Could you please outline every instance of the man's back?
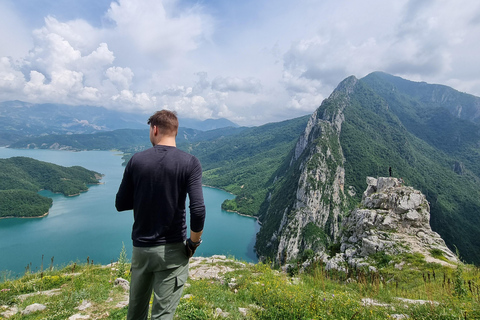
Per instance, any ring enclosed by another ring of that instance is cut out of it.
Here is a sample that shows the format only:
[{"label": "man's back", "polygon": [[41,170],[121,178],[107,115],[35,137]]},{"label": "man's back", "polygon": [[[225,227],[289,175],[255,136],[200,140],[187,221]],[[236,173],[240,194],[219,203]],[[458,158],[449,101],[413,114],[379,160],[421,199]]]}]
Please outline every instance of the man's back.
[{"label": "man's back", "polygon": [[170,146],[157,145],[134,155],[127,165],[122,183],[117,194],[116,203],[117,211],[134,209],[134,223],[132,231],[132,238],[134,246],[145,247],[181,242],[186,240],[185,201],[188,192],[190,199],[190,205],[193,229],[197,222],[204,219],[204,209],[201,180],[201,165],[197,158],[174,147]]}]

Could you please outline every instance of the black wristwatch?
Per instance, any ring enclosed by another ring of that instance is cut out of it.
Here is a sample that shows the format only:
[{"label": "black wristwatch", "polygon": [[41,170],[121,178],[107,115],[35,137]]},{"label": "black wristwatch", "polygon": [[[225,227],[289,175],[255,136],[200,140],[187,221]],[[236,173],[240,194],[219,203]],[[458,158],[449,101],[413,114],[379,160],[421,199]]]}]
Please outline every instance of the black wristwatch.
[{"label": "black wristwatch", "polygon": [[201,238],[198,242],[196,242],[192,241],[189,237],[187,240],[192,247],[197,248],[202,242]]}]

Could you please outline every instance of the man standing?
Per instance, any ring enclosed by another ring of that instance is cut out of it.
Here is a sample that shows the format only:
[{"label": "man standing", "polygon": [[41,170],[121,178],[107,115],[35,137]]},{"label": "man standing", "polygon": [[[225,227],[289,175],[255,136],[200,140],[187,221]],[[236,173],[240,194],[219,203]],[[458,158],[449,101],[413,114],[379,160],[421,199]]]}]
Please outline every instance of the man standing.
[{"label": "man standing", "polygon": [[[157,112],[149,118],[151,148],[133,155],[125,169],[123,178],[117,194],[115,204],[118,211],[133,210],[134,220],[132,231],[133,246],[131,282],[127,320],[140,320],[147,319],[150,299],[153,291],[154,295],[151,319],[173,319],[174,313],[183,292],[183,286],[188,276],[188,261],[200,244],[205,218],[205,208],[202,189],[202,171],[199,159],[176,148],[176,137],[178,130],[178,120],[175,113],[167,110]],[[190,201],[190,238],[186,240],[187,231],[185,205],[187,193]]]}]

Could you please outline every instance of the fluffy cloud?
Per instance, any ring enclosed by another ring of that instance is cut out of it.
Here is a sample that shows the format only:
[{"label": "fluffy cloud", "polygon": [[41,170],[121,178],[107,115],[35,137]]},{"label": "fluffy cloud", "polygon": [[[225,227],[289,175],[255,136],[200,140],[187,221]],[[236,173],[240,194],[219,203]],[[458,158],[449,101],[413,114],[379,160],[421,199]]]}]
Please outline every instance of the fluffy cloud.
[{"label": "fluffy cloud", "polygon": [[242,79],[237,77],[216,77],[212,83],[212,88],[217,91],[226,92],[230,91],[237,92],[258,93],[261,89],[261,83],[259,79],[251,78]]},{"label": "fluffy cloud", "polygon": [[21,91],[23,87],[25,80],[23,75],[14,65],[11,58],[1,57],[0,60],[0,89],[1,87],[0,93],[8,97],[9,94],[15,94]]},{"label": "fluffy cloud", "polygon": [[131,69],[127,67],[128,68],[114,67],[110,67],[105,72],[108,79],[111,83],[115,84],[118,88],[123,90],[129,88],[132,81],[134,75]]},{"label": "fluffy cloud", "polygon": [[229,109],[226,104],[230,94],[223,92],[219,92],[212,89],[206,72],[200,72],[196,74],[198,78],[196,83],[191,86],[172,86],[155,96],[157,100],[157,105],[164,108],[174,110],[183,117],[190,118],[195,118],[203,120],[210,118],[216,118],[221,117],[232,118],[235,116]]},{"label": "fluffy cloud", "polygon": [[178,13],[174,12],[179,4],[177,0],[166,1],[150,0],[143,0],[139,1],[129,0],[120,0],[117,2],[112,2],[106,16],[113,21],[115,25],[113,37],[121,35],[124,41],[144,54],[155,60],[167,60],[181,58],[187,53],[197,48],[201,40],[209,37],[211,30],[211,23],[208,16],[203,14],[198,6],[191,7]]},{"label": "fluffy cloud", "polygon": [[[163,62],[181,57],[198,46],[198,38],[207,37],[209,25],[207,17],[203,15],[196,6],[176,16],[172,13],[176,7],[175,1],[168,2],[169,9],[161,1],[143,0],[139,1],[123,0],[111,4],[106,16],[115,25],[101,29],[95,28],[85,21],[80,19],[63,22],[51,16],[46,17],[44,26],[33,31],[33,47],[28,54],[18,61],[3,56],[0,61],[0,97],[4,99],[19,99],[35,103],[47,102],[100,105],[126,110],[150,111],[156,107],[157,97],[142,90],[131,89],[135,76],[134,71],[128,66],[115,65],[116,56],[107,43],[111,43],[114,48],[130,47],[136,55],[135,59],[122,59],[134,67],[142,66],[150,59],[154,58]],[[119,50],[121,56],[126,56]]]},{"label": "fluffy cloud", "polygon": [[174,0],[113,0],[98,17],[101,23],[93,24],[80,18],[63,22],[54,12],[26,38],[26,27],[20,21],[19,12],[13,10],[13,0],[0,3],[0,99],[97,105],[134,112],[150,112],[162,108],[176,110],[180,116],[197,118],[226,117],[241,124],[251,125],[291,118],[312,112],[340,81],[351,75],[362,77],[371,72],[381,70],[411,79],[450,85],[459,90],[480,95],[480,64],[477,57],[480,47],[480,4],[472,0],[447,1],[430,1],[401,0],[390,2],[379,0],[359,1],[338,0],[316,1],[306,0],[273,2],[261,0],[254,2],[197,2]]}]

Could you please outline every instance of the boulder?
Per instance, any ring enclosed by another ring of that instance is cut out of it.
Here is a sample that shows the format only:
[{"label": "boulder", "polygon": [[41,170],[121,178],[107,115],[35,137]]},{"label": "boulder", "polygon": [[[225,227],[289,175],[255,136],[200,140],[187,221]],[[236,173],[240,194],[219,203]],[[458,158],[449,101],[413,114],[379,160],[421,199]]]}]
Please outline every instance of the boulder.
[{"label": "boulder", "polygon": [[432,249],[441,250],[445,258],[452,264],[458,263],[457,258],[447,246],[439,234],[431,230],[430,223],[430,206],[424,195],[419,191],[404,185],[399,179],[390,177],[381,177],[377,179],[368,176],[367,181],[367,187],[364,193],[360,207],[352,211],[342,222],[340,238],[340,253],[326,261],[327,268],[342,269],[347,265],[358,267],[363,266],[368,266],[368,257],[378,252],[383,252],[389,255],[395,255],[406,252],[411,253],[419,252],[426,257],[426,261],[449,265],[448,263],[431,256]]},{"label": "boulder", "polygon": [[42,311],[46,309],[46,306],[42,304],[36,303],[33,304],[28,306],[22,311],[22,315],[27,315],[35,312]]}]

